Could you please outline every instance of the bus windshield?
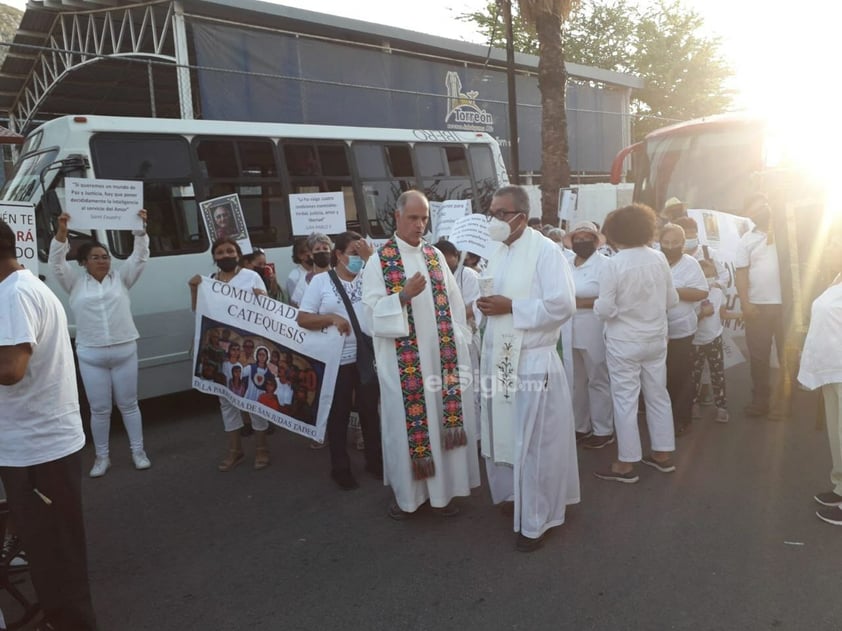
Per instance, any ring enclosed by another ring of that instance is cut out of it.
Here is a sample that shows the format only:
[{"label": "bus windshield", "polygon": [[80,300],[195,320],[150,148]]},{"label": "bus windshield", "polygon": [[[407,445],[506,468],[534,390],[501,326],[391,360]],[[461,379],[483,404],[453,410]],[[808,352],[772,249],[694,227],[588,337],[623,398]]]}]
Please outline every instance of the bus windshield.
[{"label": "bus windshield", "polygon": [[760,125],[705,128],[670,134],[666,133],[645,139],[645,155],[636,156],[637,185],[640,189],[636,197],[659,210],[667,199],[677,196],[691,208],[711,209],[731,212],[738,211],[752,189],[752,175],[763,168],[763,131]]},{"label": "bus windshield", "polygon": [[[31,201],[40,188],[39,179],[42,171],[48,166],[55,161],[58,152],[55,149],[30,155],[23,158],[19,161],[12,177],[5,185],[0,193],[0,198],[11,201]],[[45,186],[50,183],[45,182]]]}]

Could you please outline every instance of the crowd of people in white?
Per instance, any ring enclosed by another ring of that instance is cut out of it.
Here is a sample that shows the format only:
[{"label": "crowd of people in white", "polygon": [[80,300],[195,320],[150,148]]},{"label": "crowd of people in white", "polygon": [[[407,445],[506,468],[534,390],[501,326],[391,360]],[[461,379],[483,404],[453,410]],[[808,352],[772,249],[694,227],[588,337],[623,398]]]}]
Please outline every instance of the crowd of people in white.
[{"label": "crowd of people in white", "polygon": [[[730,312],[723,288],[729,274],[709,245],[698,243],[698,228],[679,200],[670,200],[660,216],[646,206],[632,205],[612,211],[601,226],[584,221],[564,230],[530,225],[528,196],[520,186],[506,186],[496,191],[487,213],[489,238],[501,245],[487,262],[446,242],[426,243],[430,203],[420,191],[407,191],[397,200],[394,235],[375,249],[360,234],[314,235],[294,245],[295,268],[283,286],[269,273],[262,250],[244,256],[233,239],[221,236],[211,246],[217,279],[288,301],[298,308],[298,325],[313,330],[335,327],[346,337],[326,431],[333,481],[344,490],[357,488],[346,446],[350,411],[357,410],[362,426],[366,471],[394,490],[388,516],[403,521],[426,503],[444,517],[459,514],[453,498],[468,496],[480,483],[480,462],[484,462],[492,500],[512,521],[518,551],[540,549],[547,531],[564,523],[566,507],[580,501],[577,448],[600,449],[617,444],[612,466],[592,472],[600,479],[628,484],[639,482],[638,462],[666,475],[677,470],[676,437],[686,433],[709,404],[716,422],[730,421],[723,356],[723,320],[741,318],[745,321],[752,380],[752,400],[743,413],[759,417],[770,413],[770,357],[773,339],[780,353],[784,345],[780,269],[769,204],[761,195],[748,200],[745,214],[753,223],[736,252],[736,285],[742,313]],[[13,521],[26,551],[38,597],[52,628],[92,629],[96,627],[88,586],[79,471],[84,441],[65,312],[54,294],[15,260],[15,234],[0,220],[0,444],[0,472]],[[128,291],[141,274],[149,253],[147,235],[137,232],[132,256],[115,271],[107,247],[93,241],[78,250],[81,275],[67,264],[67,215],[62,215],[48,258],[78,322],[76,345],[83,385],[90,401],[95,457],[90,477],[102,477],[110,466],[108,438],[112,400],[123,414],[135,468],[148,469],[137,396],[137,331],[132,321]],[[842,296],[838,277],[815,304],[798,377],[806,387],[823,389],[833,464],[831,491],[816,495],[821,520],[842,526],[842,360],[821,347],[842,337]],[[218,470],[228,472],[244,460],[242,436],[245,419],[256,433],[255,469],[269,465],[267,419],[243,414],[227,400],[219,399],[228,448]],[[835,241],[827,253],[836,272],[842,270],[842,244]],[[189,280],[194,306],[201,275]]]}]

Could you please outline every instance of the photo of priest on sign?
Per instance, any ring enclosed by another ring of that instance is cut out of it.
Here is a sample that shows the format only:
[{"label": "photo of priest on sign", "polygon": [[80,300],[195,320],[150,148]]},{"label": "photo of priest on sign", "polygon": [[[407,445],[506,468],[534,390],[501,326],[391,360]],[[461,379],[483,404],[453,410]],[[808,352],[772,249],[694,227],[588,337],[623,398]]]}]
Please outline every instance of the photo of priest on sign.
[{"label": "photo of priest on sign", "polygon": [[200,206],[210,242],[223,238],[229,238],[239,241],[248,237],[245,223],[237,194],[202,201]]}]

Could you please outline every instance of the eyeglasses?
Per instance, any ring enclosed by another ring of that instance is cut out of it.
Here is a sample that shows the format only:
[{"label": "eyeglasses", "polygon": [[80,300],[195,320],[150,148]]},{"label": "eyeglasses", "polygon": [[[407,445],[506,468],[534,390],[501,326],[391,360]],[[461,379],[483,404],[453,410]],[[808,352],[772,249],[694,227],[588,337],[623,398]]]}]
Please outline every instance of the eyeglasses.
[{"label": "eyeglasses", "polygon": [[88,257],[87,256],[88,260],[95,261],[107,261],[111,259],[110,255],[106,254],[104,255],[92,255]]},{"label": "eyeglasses", "polygon": [[262,249],[257,247],[253,247],[252,254],[257,255],[265,255],[265,251]]},{"label": "eyeglasses", "polygon": [[486,216],[489,222],[492,218],[495,219],[502,220],[504,217],[516,215],[522,212],[517,210],[513,211],[497,210],[499,211],[490,211]]}]

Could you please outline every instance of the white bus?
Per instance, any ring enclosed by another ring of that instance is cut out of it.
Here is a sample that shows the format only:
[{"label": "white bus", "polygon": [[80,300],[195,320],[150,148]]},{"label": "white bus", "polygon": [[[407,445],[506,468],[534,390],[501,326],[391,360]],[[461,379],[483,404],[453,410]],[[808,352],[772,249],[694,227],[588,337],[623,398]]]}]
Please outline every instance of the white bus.
[{"label": "white bus", "polygon": [[[343,191],[348,228],[378,240],[392,234],[394,204],[401,192],[413,188],[424,191],[431,200],[472,199],[474,212],[486,210],[494,190],[508,181],[498,144],[489,134],[435,130],[412,130],[194,120],[85,116],[68,116],[49,121],[28,134],[14,173],[0,193],[3,200],[35,203],[41,276],[67,305],[66,297],[45,263],[60,206],[64,177],[143,180],[152,256],[142,277],[131,291],[132,309],[139,333],[139,397],[146,398],[189,389],[194,320],[190,310],[187,281],[192,274],[213,272],[208,240],[197,208],[200,201],[231,193],[239,194],[253,246],[264,249],[282,284],[292,267],[292,234],[288,198],[289,193]],[[116,266],[131,253],[131,233],[115,231],[94,231],[97,239],[109,248]],[[71,244],[90,237],[90,233],[70,233]]]}]

